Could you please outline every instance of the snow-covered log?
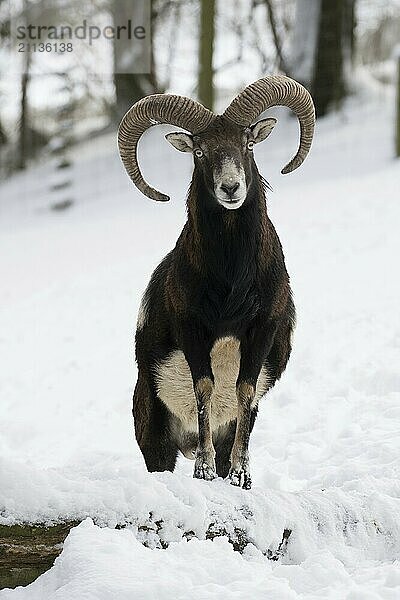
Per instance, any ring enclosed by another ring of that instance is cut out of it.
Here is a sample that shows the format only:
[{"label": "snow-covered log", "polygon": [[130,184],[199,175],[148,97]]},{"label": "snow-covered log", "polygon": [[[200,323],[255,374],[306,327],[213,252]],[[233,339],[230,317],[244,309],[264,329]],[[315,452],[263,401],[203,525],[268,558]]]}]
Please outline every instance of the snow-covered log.
[{"label": "snow-covered log", "polygon": [[[329,551],[336,556],[349,558],[359,556],[373,560],[393,560],[399,553],[400,524],[396,515],[400,514],[400,500],[377,494],[347,493],[338,489],[293,493],[255,489],[251,492],[234,488],[221,479],[211,482],[196,481],[187,476],[179,476],[168,473],[153,475],[143,474],[124,490],[116,487],[113,495],[102,494],[104,501],[96,500],[99,482],[95,480],[87,481],[87,488],[80,498],[80,507],[75,501],[67,512],[61,511],[61,506],[67,507],[61,494],[50,493],[47,504],[48,521],[43,523],[44,504],[36,515],[32,513],[30,524],[18,523],[18,509],[0,518],[3,524],[0,529],[0,578],[2,585],[10,586],[27,583],[49,568],[62,549],[62,544],[68,533],[78,522],[87,521],[78,527],[87,527],[89,522],[103,528],[126,529],[143,545],[152,549],[165,549],[175,543],[189,544],[193,539],[202,540],[224,538],[240,553],[262,553],[266,558],[288,564],[301,562],[313,552]],[[29,485],[37,489],[37,482],[31,481]],[[60,493],[63,486],[60,479]]]}]

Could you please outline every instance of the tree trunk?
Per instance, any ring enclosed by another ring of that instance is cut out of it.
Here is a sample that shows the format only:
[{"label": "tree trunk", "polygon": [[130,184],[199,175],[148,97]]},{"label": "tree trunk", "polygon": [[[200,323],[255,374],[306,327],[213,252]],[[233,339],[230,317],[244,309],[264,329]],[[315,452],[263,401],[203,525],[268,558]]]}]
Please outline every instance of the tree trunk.
[{"label": "tree trunk", "polygon": [[400,48],[399,53],[397,59],[397,96],[396,103],[397,101],[396,130],[396,157],[400,157]]},{"label": "tree trunk", "polygon": [[315,69],[312,87],[317,116],[325,115],[331,107],[337,107],[346,94],[347,90],[346,79],[350,79],[352,57],[354,42],[354,18],[355,0],[337,0],[333,2],[329,0],[321,0],[321,7]]},{"label": "tree trunk", "polygon": [[[157,85],[153,53],[153,43],[150,41],[150,67],[149,72],[142,73],[137,71],[137,65],[146,60],[143,52],[147,51],[142,47],[142,52],[135,47],[131,40],[126,40],[125,45],[121,39],[114,43],[114,79],[116,103],[115,108],[115,118],[119,121],[131,105],[143,97],[157,92]],[[130,18],[134,25],[145,21],[145,14],[143,10],[144,3],[127,0],[113,0],[113,16],[116,24],[126,24]],[[151,24],[153,24],[155,14],[153,10],[153,0],[150,0]],[[150,26],[148,34],[150,36]]]},{"label": "tree trunk", "polygon": [[292,59],[290,69],[291,75],[309,88],[312,93],[315,102],[317,117],[326,114],[331,107],[336,108],[347,92],[352,70],[352,63],[354,50],[355,10],[356,0],[297,0],[296,9],[296,20],[293,39]]},{"label": "tree trunk", "polygon": [[342,71],[343,64],[342,59],[341,36],[343,18],[344,0],[338,0],[334,2],[330,0],[321,0],[321,9],[317,47],[317,52],[315,70],[312,89],[316,110],[317,116],[325,115],[330,105],[337,105],[344,94],[344,85]]},{"label": "tree trunk", "polygon": [[356,0],[345,0],[344,4],[344,12],[343,33],[344,41],[345,59],[347,58],[350,64],[352,64],[354,58],[355,50],[355,39],[356,17],[355,4],[356,6]]},{"label": "tree trunk", "polygon": [[213,111],[214,97],[213,74],[213,57],[214,35],[215,0],[201,0],[200,30],[199,49],[199,65],[198,88],[198,93],[199,101],[205,106]]},{"label": "tree trunk", "polygon": [[1,121],[0,123],[0,148],[3,144],[4,146],[7,142],[7,137],[2,126]]},{"label": "tree trunk", "polygon": [[145,96],[151,94],[156,93],[157,90],[151,74],[136,74],[114,73],[114,80],[116,99],[115,111],[116,119],[119,121],[130,107],[133,104]]},{"label": "tree trunk", "polygon": [[27,59],[25,65],[25,71],[21,76],[21,91],[20,106],[19,129],[18,147],[17,168],[21,170],[25,168],[29,151],[28,148],[29,139],[28,141],[28,89],[30,77],[29,71],[30,63],[29,57],[30,53],[26,52]]},{"label": "tree trunk", "polygon": [[290,76],[297,80],[310,90],[314,74],[319,26],[320,16],[321,0],[297,0],[294,26],[291,45],[291,56],[289,70]]}]

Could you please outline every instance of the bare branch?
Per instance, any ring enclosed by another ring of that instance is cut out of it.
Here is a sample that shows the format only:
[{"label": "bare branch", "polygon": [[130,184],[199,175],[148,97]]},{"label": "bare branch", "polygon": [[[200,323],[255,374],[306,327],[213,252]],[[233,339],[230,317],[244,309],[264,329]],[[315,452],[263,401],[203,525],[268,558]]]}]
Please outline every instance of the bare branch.
[{"label": "bare branch", "polygon": [[282,46],[282,42],[278,33],[274,9],[272,0],[264,0],[267,9],[268,17],[274,41],[274,43],[278,59],[278,65],[279,69],[285,73],[287,73],[287,66],[283,55]]}]

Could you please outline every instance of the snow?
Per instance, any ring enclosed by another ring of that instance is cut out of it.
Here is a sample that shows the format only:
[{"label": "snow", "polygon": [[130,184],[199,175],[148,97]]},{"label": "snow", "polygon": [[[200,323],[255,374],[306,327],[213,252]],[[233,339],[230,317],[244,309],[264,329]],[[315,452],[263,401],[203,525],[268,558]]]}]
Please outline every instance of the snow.
[{"label": "snow", "polygon": [[[50,167],[48,163],[16,176],[0,185],[0,365],[0,523],[54,523],[67,519],[84,521],[72,530],[54,567],[27,588],[0,591],[0,600],[37,599],[211,598],[223,595],[229,598],[391,600],[400,597],[400,490],[399,467],[400,433],[400,320],[398,315],[399,187],[400,163],[392,158],[393,102],[391,95],[367,93],[349,100],[342,112],[319,122],[311,155],[299,172],[282,178],[278,172],[294,150],[298,125],[281,110],[272,111],[280,120],[269,140],[255,149],[259,168],[276,190],[268,198],[269,211],[283,245],[295,295],[298,317],[293,354],[282,380],[263,401],[251,440],[252,491],[239,490],[222,481],[204,482],[191,479],[193,463],[181,458],[175,473],[147,474],[133,436],[131,396],[136,374],[133,358],[133,336],[139,301],[152,269],[173,245],[184,221],[184,196],[190,177],[190,157],[175,152],[162,138],[167,128],[156,128],[143,138],[141,156],[145,176],[174,200],[165,205],[150,202],[133,189],[117,157],[114,134],[75,148],[71,194],[76,203],[66,212],[51,212]],[[251,542],[241,556],[225,538],[205,539],[210,526],[233,535],[242,531]],[[276,551],[285,529],[292,529],[285,555],[278,561],[267,560],[267,550]]]}]

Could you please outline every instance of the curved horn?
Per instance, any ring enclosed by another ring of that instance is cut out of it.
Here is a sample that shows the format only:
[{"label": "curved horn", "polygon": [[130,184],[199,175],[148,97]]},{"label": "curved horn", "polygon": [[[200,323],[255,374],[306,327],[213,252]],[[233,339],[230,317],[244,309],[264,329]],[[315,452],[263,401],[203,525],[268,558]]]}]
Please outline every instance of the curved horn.
[{"label": "curved horn", "polygon": [[281,170],[282,174],[287,174],[299,167],[305,159],[310,149],[313,137],[315,118],[314,106],[310,93],[301,85],[292,79],[282,75],[272,75],[261,79],[248,86],[235,98],[224,112],[224,116],[230,120],[242,126],[248,126],[253,123],[262,112],[271,107],[279,105],[286,106],[292,109],[297,116],[300,124],[300,140],[297,152],[290,162]]},{"label": "curved horn", "polygon": [[214,114],[199,103],[185,97],[176,95],[155,94],[141,99],[130,108],[121,121],[118,133],[118,144],[120,155],[126,170],[132,181],[141,192],[156,201],[168,201],[170,197],[159,192],[147,184],[143,177],[138,164],[137,153],[138,142],[143,133],[151,126],[157,124],[170,124],[175,125],[194,133],[198,133],[205,129],[214,118]]}]

